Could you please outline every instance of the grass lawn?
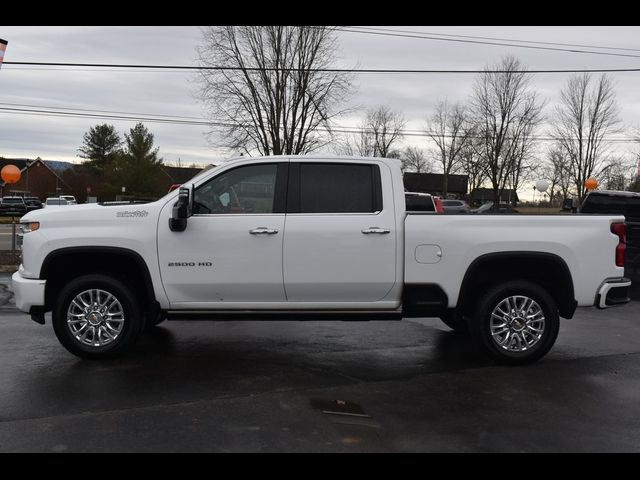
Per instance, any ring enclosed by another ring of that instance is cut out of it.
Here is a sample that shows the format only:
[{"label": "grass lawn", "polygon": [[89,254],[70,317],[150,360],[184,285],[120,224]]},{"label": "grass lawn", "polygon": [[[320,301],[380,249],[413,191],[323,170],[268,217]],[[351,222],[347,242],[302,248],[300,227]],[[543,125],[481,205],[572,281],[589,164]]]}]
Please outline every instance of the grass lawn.
[{"label": "grass lawn", "polygon": [[558,207],[551,207],[553,208],[545,207],[540,208],[538,207],[516,207],[517,211],[523,214],[536,214],[553,215],[564,214],[571,213],[563,211]]}]

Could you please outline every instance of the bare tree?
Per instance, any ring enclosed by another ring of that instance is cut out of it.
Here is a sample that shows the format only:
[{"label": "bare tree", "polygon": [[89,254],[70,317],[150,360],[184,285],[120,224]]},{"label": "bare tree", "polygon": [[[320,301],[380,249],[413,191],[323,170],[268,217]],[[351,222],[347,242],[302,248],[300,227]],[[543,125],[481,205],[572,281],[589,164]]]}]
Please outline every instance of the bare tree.
[{"label": "bare tree", "polygon": [[406,122],[402,114],[392,110],[387,106],[381,106],[368,111],[363,128],[371,136],[373,147],[373,156],[386,158],[403,136],[403,132]]},{"label": "bare tree", "polygon": [[432,163],[428,160],[424,151],[417,147],[406,147],[401,154],[402,166],[403,171],[409,171],[417,173],[430,173],[433,169]]},{"label": "bare tree", "polygon": [[445,198],[448,191],[448,179],[449,175],[457,173],[462,165],[462,152],[468,146],[472,130],[468,127],[466,108],[458,103],[451,106],[445,101],[439,103],[427,123],[426,133],[432,139],[436,146],[436,159],[442,165],[443,177],[442,193]]},{"label": "bare tree", "polygon": [[401,113],[392,110],[386,106],[381,106],[367,110],[364,121],[360,124],[358,133],[350,134],[343,138],[337,148],[338,153],[346,155],[355,155],[367,157],[377,157],[388,158],[392,156],[398,157],[398,143],[402,140],[403,132],[406,122]]},{"label": "bare tree", "polygon": [[607,190],[625,190],[633,183],[633,179],[636,173],[637,159],[621,156],[617,156],[610,159],[606,167],[603,168],[601,175],[602,179],[601,183]]},{"label": "bare tree", "polygon": [[562,148],[554,143],[546,152],[547,161],[542,168],[540,172],[540,178],[549,181],[549,194],[552,206],[558,194],[563,198],[569,197],[569,191],[572,183],[568,174],[568,162],[566,156],[564,156]]},{"label": "bare tree", "polygon": [[[514,193],[518,191],[521,185],[532,178],[540,170],[540,166],[537,161],[534,155],[535,151],[533,132],[541,120],[539,114],[538,117],[523,127],[519,137],[515,139],[515,144],[510,151],[512,168],[509,177],[508,184],[510,188]],[[515,208],[517,196],[513,195],[510,199],[511,203]]]},{"label": "bare tree", "polygon": [[572,76],[561,93],[561,103],[557,108],[552,134],[570,158],[570,175],[581,201],[587,191],[584,184],[588,178],[601,175],[610,162],[608,147],[607,136],[620,130],[619,112],[612,83],[606,75],[602,75],[595,83],[589,73]]},{"label": "bare tree", "polygon": [[479,148],[474,145],[478,141],[474,138],[461,152],[461,171],[468,176],[468,180],[470,191],[471,192],[476,189],[481,188],[487,178],[484,166],[476,152]]},{"label": "bare tree", "polygon": [[334,149],[338,154],[350,156],[373,157],[375,150],[375,143],[374,138],[371,132],[367,130],[361,125],[361,130],[358,132],[344,135],[335,145]]},{"label": "bare tree", "polygon": [[471,108],[476,135],[480,138],[477,153],[493,189],[494,209],[498,208],[500,198],[507,185],[514,182],[514,172],[522,166],[518,162],[528,154],[531,147],[532,134],[541,120],[542,105],[530,85],[530,77],[520,62],[513,57],[505,57],[500,64],[492,68],[487,67],[474,83],[474,92],[471,104]]},{"label": "bare tree", "polygon": [[262,155],[302,154],[318,149],[328,142],[320,130],[330,129],[329,121],[341,113],[334,108],[350,93],[351,75],[341,72],[328,72],[336,55],[337,44],[333,30],[324,26],[214,26],[203,29],[203,42],[198,48],[200,66],[210,68],[200,70],[200,94],[211,120],[211,135],[221,138],[221,143],[228,148],[249,153],[257,150]]}]

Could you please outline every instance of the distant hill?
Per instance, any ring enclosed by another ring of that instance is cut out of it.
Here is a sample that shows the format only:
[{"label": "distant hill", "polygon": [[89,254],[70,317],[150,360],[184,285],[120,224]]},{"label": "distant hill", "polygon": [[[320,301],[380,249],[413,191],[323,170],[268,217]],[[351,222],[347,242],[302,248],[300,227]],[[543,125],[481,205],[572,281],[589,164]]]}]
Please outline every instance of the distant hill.
[{"label": "distant hill", "polygon": [[46,165],[53,170],[59,175],[60,175],[70,168],[73,168],[74,164],[70,162],[64,161],[46,160],[42,160]]},{"label": "distant hill", "polygon": [[[70,162],[64,161],[49,160],[41,159],[46,165],[59,175],[60,175],[69,168],[73,168],[74,164]],[[3,166],[7,164],[13,164],[17,166],[21,169],[35,161],[35,159],[23,158],[6,158],[0,157],[0,165]]]}]

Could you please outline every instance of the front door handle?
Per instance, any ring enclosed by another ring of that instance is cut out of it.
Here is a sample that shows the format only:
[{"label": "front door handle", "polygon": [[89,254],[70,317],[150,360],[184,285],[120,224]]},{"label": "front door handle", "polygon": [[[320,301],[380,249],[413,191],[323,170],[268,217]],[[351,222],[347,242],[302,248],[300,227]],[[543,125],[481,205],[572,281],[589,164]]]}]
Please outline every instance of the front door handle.
[{"label": "front door handle", "polygon": [[278,230],[272,229],[265,227],[261,227],[248,231],[252,235],[274,235],[278,233]]},{"label": "front door handle", "polygon": [[372,234],[388,234],[391,232],[390,229],[381,228],[377,227],[370,227],[370,228],[362,230],[362,233],[367,235]]}]

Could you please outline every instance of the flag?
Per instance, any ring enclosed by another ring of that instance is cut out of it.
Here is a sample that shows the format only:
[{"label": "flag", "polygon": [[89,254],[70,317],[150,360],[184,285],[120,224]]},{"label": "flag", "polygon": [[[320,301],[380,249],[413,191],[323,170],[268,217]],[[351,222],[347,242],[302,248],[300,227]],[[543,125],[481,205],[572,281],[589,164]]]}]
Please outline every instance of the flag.
[{"label": "flag", "polygon": [[0,38],[0,68],[1,68],[4,56],[4,55],[8,41],[4,40]]}]

